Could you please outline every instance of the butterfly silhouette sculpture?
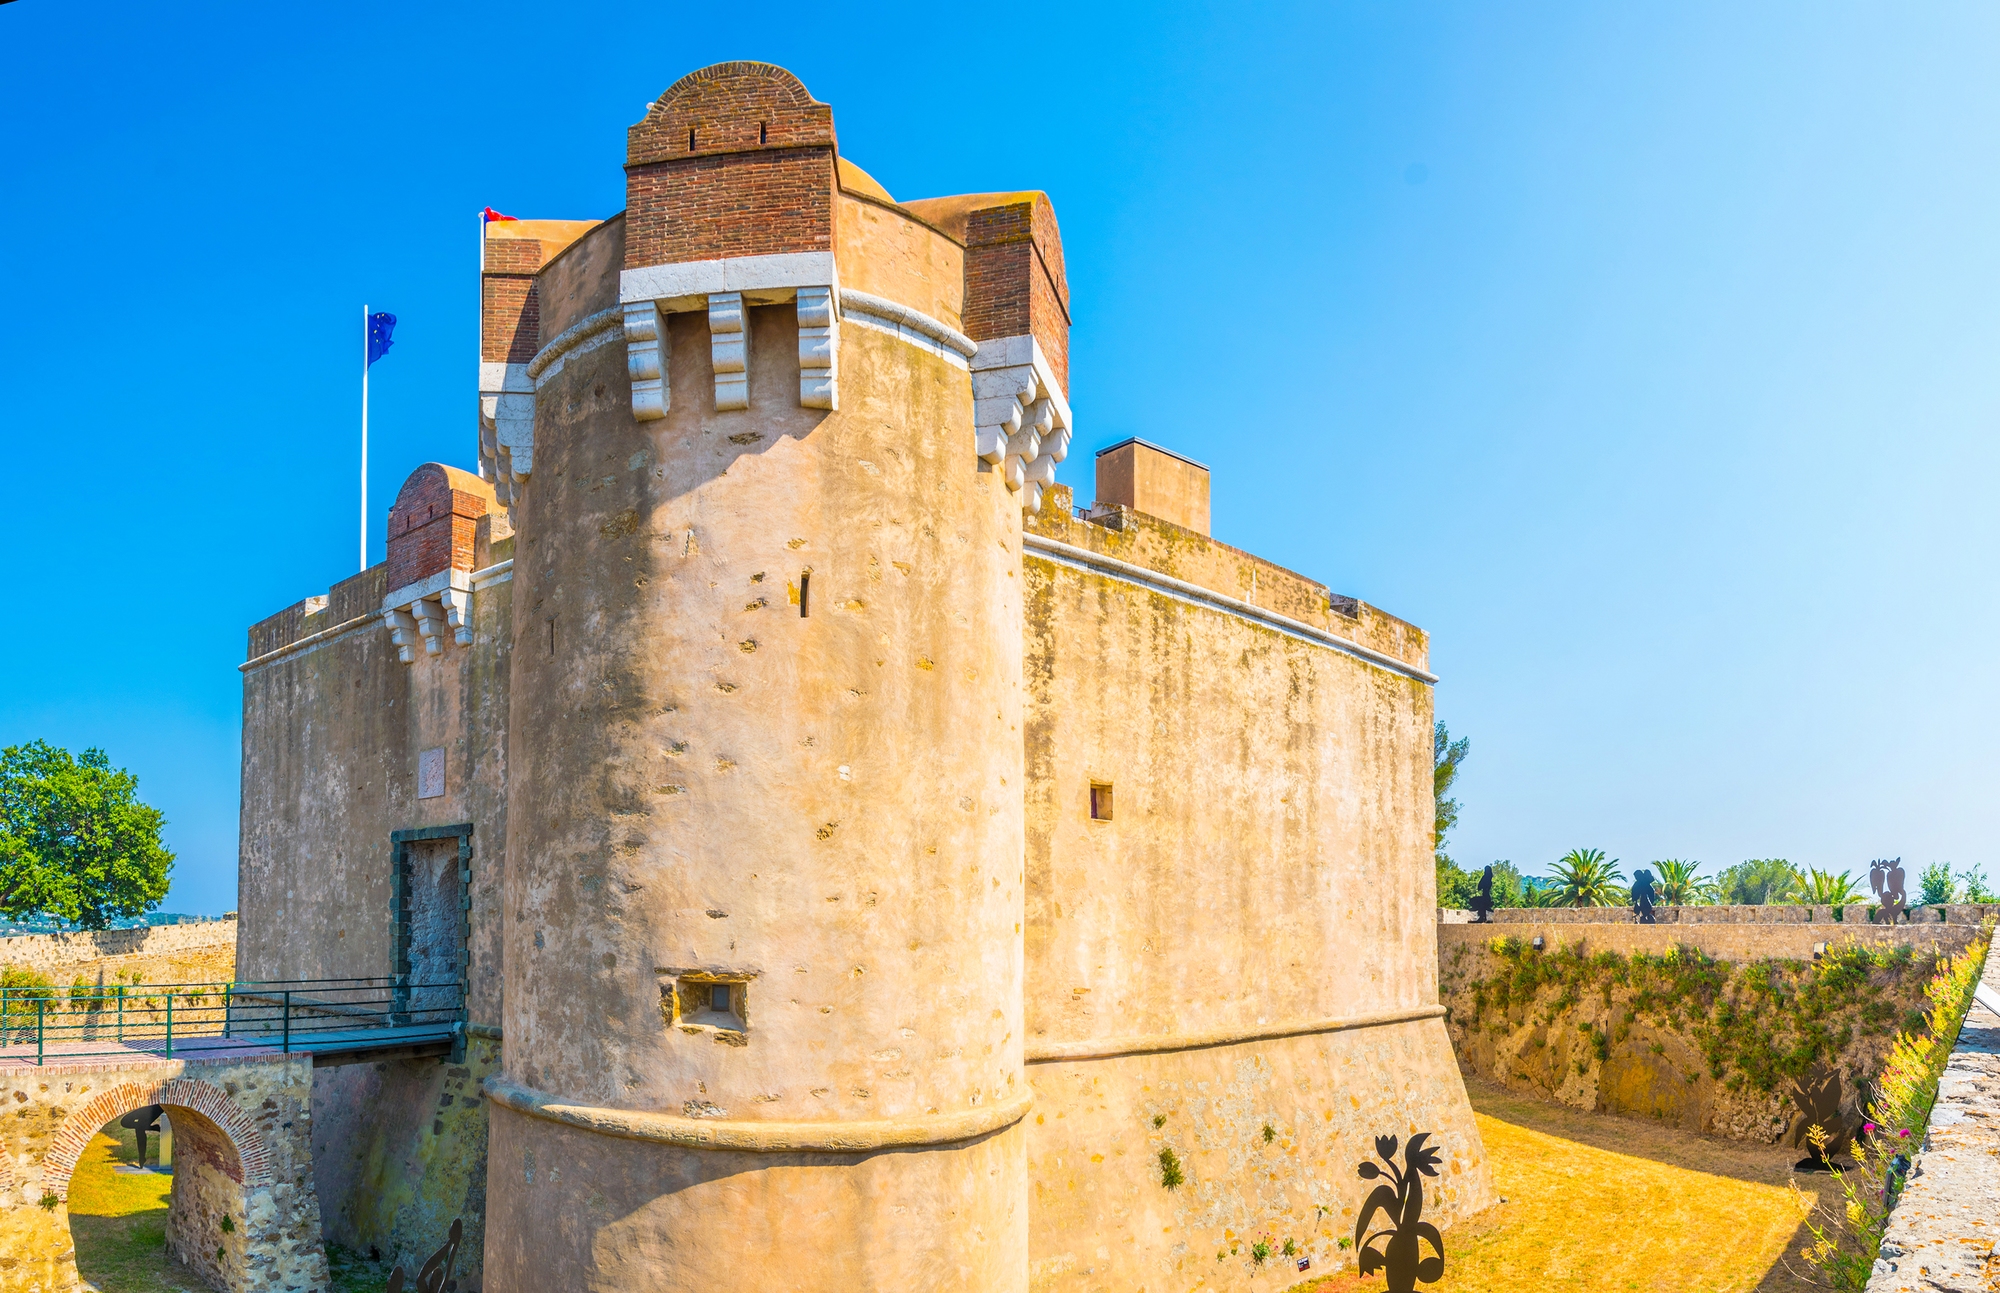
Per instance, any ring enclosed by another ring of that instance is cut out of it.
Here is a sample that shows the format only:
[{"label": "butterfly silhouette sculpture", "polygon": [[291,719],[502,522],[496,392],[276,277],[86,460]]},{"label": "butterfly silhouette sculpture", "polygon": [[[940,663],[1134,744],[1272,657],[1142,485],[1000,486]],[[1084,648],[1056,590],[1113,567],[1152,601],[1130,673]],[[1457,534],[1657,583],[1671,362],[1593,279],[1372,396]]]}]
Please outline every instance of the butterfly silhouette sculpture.
[{"label": "butterfly silhouette sculpture", "polygon": [[[1356,1224],[1354,1239],[1362,1275],[1384,1271],[1388,1293],[1413,1293],[1418,1282],[1434,1283],[1443,1275],[1445,1263],[1440,1233],[1435,1226],[1420,1220],[1423,1204],[1422,1176],[1438,1176],[1439,1151],[1426,1145],[1430,1132],[1415,1134],[1404,1149],[1404,1165],[1400,1170],[1394,1161],[1399,1139],[1394,1136],[1377,1136],[1374,1142],[1377,1155],[1387,1164],[1386,1172],[1371,1161],[1362,1161],[1357,1172],[1364,1181],[1387,1177],[1390,1183],[1376,1186],[1364,1202]],[[1378,1210],[1386,1212],[1395,1223],[1392,1228],[1367,1233],[1368,1225]],[[1422,1242],[1427,1240],[1436,1255],[1423,1257]],[[1378,1252],[1376,1242],[1386,1239],[1386,1245]]]},{"label": "butterfly silhouette sculpture", "polygon": [[[446,1243],[429,1258],[421,1268],[412,1287],[412,1293],[454,1293],[458,1286],[452,1275],[452,1269],[462,1237],[462,1221],[456,1218],[451,1225]],[[393,1269],[384,1293],[403,1293],[406,1277],[404,1267],[399,1264]]]},{"label": "butterfly silhouette sculpture", "polygon": [[[1803,1172],[1832,1170],[1835,1155],[1848,1150],[1853,1138],[1853,1130],[1841,1113],[1842,1085],[1839,1069],[1822,1069],[1803,1081],[1794,1078],[1790,1083],[1790,1095],[1799,1112],[1793,1121],[1791,1140],[1809,1147],[1809,1156],[1795,1165],[1795,1170]],[[1812,1146],[1808,1132],[1815,1125],[1827,1133],[1824,1146]]]}]

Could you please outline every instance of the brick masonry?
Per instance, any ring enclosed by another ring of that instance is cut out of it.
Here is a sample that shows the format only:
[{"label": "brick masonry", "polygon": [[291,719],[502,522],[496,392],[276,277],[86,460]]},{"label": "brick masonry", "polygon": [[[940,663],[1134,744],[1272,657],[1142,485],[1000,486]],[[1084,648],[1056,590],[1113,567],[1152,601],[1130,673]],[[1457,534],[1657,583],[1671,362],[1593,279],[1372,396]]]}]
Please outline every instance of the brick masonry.
[{"label": "brick masonry", "polygon": [[482,362],[524,364],[533,358],[540,344],[540,305],[535,278],[543,263],[543,248],[537,240],[488,238],[485,243],[485,268],[482,281]]},{"label": "brick masonry", "polygon": [[392,591],[447,569],[473,570],[480,518],[486,515],[488,501],[480,494],[456,487],[449,469],[437,464],[426,464],[414,471],[404,484],[389,517],[387,535],[387,586]]},{"label": "brick masonry", "polygon": [[1036,191],[1015,202],[971,212],[966,225],[964,330],[974,341],[1032,334],[1040,345],[1067,397],[1070,311],[1060,238],[1052,206],[1046,195]]}]

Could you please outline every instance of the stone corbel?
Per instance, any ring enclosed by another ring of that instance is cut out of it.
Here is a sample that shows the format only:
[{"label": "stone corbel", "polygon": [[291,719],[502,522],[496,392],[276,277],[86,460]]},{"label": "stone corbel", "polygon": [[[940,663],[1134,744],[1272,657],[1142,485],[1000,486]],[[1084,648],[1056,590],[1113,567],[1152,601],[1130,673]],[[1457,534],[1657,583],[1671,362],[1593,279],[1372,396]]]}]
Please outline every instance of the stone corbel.
[{"label": "stone corbel", "polygon": [[838,319],[836,289],[828,287],[799,287],[796,298],[800,371],[800,407],[834,410],[838,408],[837,364],[838,348]]},{"label": "stone corbel", "polygon": [[748,343],[746,311],[742,292],[709,293],[706,304],[710,333],[716,411],[742,410],[748,408],[747,387],[747,357]]},{"label": "stone corbel", "polygon": [[534,382],[523,364],[484,363],[480,364],[479,441],[481,475],[493,484],[498,502],[511,507],[532,470],[534,401]]},{"label": "stone corbel", "polygon": [[972,363],[976,452],[980,458],[1001,472],[1009,490],[1021,493],[1024,512],[1038,513],[1042,492],[1053,484],[1056,466],[1065,459],[1072,436],[1069,408],[1044,354],[1030,335],[981,342]]},{"label": "stone corbel", "polygon": [[671,406],[669,379],[669,337],[665,320],[656,301],[627,302],[623,306],[623,323],[627,345],[633,416],[640,421],[662,419]]},{"label": "stone corbel", "polygon": [[463,647],[472,645],[472,587],[468,571],[445,570],[391,592],[384,600],[382,614],[401,663],[413,664],[419,647],[426,655],[442,655],[447,637]]}]

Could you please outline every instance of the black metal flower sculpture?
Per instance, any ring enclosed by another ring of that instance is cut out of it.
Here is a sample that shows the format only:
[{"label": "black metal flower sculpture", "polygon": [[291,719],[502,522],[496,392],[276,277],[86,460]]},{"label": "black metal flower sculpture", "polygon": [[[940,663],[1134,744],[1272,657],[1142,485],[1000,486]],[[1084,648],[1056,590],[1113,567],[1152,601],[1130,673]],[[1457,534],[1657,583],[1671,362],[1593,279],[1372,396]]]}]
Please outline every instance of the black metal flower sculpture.
[{"label": "black metal flower sculpture", "polygon": [[[454,1293],[458,1286],[452,1275],[452,1269],[462,1237],[462,1219],[455,1219],[450,1227],[446,1243],[425,1262],[416,1277],[412,1293]],[[393,1269],[384,1293],[402,1293],[406,1277],[404,1269],[400,1264]]]},{"label": "black metal flower sculpture", "polygon": [[[1854,1129],[1842,1114],[1842,1082],[1838,1068],[1819,1069],[1805,1080],[1791,1079],[1789,1093],[1798,1110],[1787,1140],[1809,1148],[1809,1156],[1795,1164],[1795,1170],[1803,1172],[1826,1171],[1833,1167],[1835,1155],[1847,1151],[1852,1142]],[[1815,1126],[1821,1128],[1825,1137],[1823,1144],[1814,1144],[1808,1132]]]},{"label": "black metal flower sculpture", "polygon": [[[1364,1181],[1387,1176],[1393,1184],[1378,1185],[1366,1198],[1356,1224],[1354,1240],[1363,1276],[1381,1269],[1385,1273],[1388,1293],[1413,1293],[1417,1283],[1435,1283],[1442,1275],[1445,1263],[1441,1235],[1435,1226],[1420,1220],[1423,1206],[1422,1176],[1436,1176],[1439,1152],[1425,1144],[1431,1133],[1413,1135],[1404,1151],[1404,1167],[1399,1170],[1394,1160],[1399,1138],[1392,1136],[1375,1137],[1376,1154],[1388,1165],[1386,1173],[1373,1162],[1362,1161],[1357,1172]],[[1394,1227],[1368,1234],[1367,1228],[1378,1209],[1390,1213]],[[1422,1242],[1427,1240],[1436,1255],[1423,1257]],[[1375,1243],[1386,1236],[1386,1248],[1378,1252]]]}]

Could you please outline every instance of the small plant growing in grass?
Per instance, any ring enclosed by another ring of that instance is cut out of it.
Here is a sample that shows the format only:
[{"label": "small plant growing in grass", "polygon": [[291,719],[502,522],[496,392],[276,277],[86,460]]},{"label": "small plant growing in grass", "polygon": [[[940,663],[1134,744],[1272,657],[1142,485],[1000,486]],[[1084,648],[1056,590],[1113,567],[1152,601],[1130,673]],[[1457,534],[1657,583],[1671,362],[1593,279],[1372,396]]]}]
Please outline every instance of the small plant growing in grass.
[{"label": "small plant growing in grass", "polygon": [[1153,1116],[1152,1124],[1155,1129],[1163,1127],[1167,1117],[1163,1114]]},{"label": "small plant growing in grass", "polygon": [[1162,1185],[1171,1191],[1183,1184],[1185,1179],[1179,1159],[1171,1148],[1167,1147],[1159,1151],[1158,1159],[1162,1173]]},{"label": "small plant growing in grass", "polygon": [[1264,1143],[1269,1144],[1275,1140],[1277,1134],[1271,1124],[1266,1123],[1263,1127],[1261,1135]]},{"label": "small plant growing in grass", "polygon": [[1260,1266],[1269,1259],[1273,1250],[1269,1242],[1261,1239],[1252,1245],[1251,1252],[1253,1263]]},{"label": "small plant growing in grass", "polygon": [[39,1200],[39,1206],[46,1211],[53,1211],[60,1203],[58,1196],[52,1192],[45,1192]]}]

